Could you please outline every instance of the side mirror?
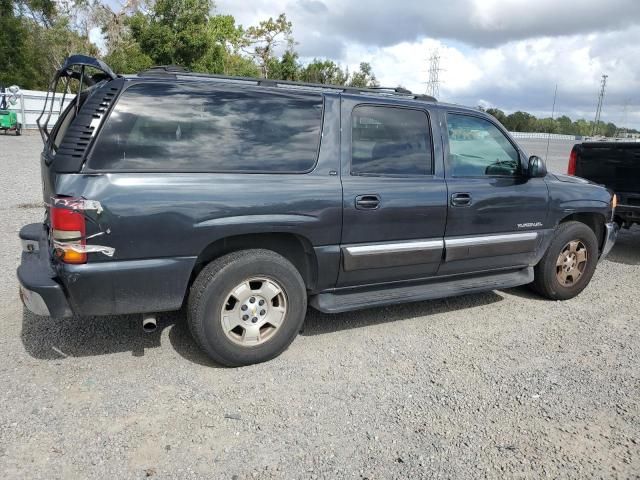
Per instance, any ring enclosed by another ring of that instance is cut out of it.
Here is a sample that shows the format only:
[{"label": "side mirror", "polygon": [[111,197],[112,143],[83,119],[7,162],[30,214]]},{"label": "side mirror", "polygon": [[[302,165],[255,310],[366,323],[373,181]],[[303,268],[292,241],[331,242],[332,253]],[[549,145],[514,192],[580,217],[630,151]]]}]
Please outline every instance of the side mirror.
[{"label": "side mirror", "polygon": [[543,159],[533,154],[528,161],[528,176],[531,178],[536,178],[545,177],[547,174],[547,169]]}]

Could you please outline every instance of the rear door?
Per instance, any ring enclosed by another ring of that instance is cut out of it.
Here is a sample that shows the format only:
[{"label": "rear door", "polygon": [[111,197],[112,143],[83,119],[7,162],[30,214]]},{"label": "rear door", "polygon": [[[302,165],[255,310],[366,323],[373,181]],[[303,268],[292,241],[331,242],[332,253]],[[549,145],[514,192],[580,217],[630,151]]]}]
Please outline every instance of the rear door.
[{"label": "rear door", "polygon": [[447,207],[446,189],[443,176],[442,153],[439,130],[432,120],[434,113],[426,106],[400,106],[393,104],[363,102],[361,97],[343,96],[342,107],[342,145],[343,225],[341,251],[342,255],[338,286],[360,285],[429,277],[437,272],[443,253],[443,238]]},{"label": "rear door", "polygon": [[465,112],[449,111],[443,120],[447,126],[445,137],[446,180],[449,194],[448,216],[445,235],[445,257],[439,273],[443,275],[500,269],[528,265],[534,256],[534,252],[542,239],[541,232],[547,227],[548,191],[544,178],[530,178],[523,174],[522,163],[527,160],[524,154],[498,124],[481,114],[476,115]]}]

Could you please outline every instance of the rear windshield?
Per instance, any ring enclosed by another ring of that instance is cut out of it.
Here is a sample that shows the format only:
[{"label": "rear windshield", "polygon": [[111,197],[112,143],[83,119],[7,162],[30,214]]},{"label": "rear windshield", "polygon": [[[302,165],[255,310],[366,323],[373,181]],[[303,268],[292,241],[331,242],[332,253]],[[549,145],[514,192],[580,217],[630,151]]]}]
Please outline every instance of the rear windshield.
[{"label": "rear windshield", "polygon": [[311,170],[316,163],[322,120],[322,95],[296,92],[274,92],[263,89],[176,84],[139,84],[131,86],[123,93],[101,132],[87,165],[90,170],[166,171],[265,172],[284,172],[299,173]]}]

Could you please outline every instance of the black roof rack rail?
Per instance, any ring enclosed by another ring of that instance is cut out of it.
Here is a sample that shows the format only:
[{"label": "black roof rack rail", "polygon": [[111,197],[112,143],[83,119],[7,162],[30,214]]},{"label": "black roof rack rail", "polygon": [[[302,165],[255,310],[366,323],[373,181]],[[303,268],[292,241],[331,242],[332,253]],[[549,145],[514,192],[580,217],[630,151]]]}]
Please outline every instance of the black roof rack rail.
[{"label": "black roof rack rail", "polygon": [[333,91],[357,94],[368,94],[390,96],[399,96],[412,99],[433,102],[437,102],[436,98],[428,95],[416,94],[405,88],[401,87],[378,87],[364,88],[339,85],[302,82],[295,81],[233,76],[192,72],[182,67],[171,65],[169,66],[159,66],[150,68],[139,73],[138,76],[173,78],[174,79],[185,78],[246,83],[257,86],[287,88],[296,89],[310,89],[328,91]]},{"label": "black roof rack rail", "polygon": [[162,65],[160,66],[153,66],[139,73],[140,76],[149,74],[150,73],[187,73],[191,71],[186,68],[179,65]]}]

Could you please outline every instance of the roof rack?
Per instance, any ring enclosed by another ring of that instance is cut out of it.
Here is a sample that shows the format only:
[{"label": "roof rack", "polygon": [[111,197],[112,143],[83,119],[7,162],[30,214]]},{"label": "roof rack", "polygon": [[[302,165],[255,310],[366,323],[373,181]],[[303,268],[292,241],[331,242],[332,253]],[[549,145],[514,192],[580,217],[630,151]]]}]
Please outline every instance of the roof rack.
[{"label": "roof rack", "polygon": [[398,96],[406,98],[432,102],[437,102],[436,98],[428,95],[416,94],[405,88],[401,87],[377,87],[363,88],[329,84],[310,83],[284,80],[265,79],[259,78],[231,76],[192,72],[183,67],[172,65],[167,66],[156,66],[140,72],[137,76],[144,77],[167,77],[175,79],[199,79],[224,82],[245,83],[257,86],[284,88],[292,89],[329,91],[358,94],[389,96]]}]

